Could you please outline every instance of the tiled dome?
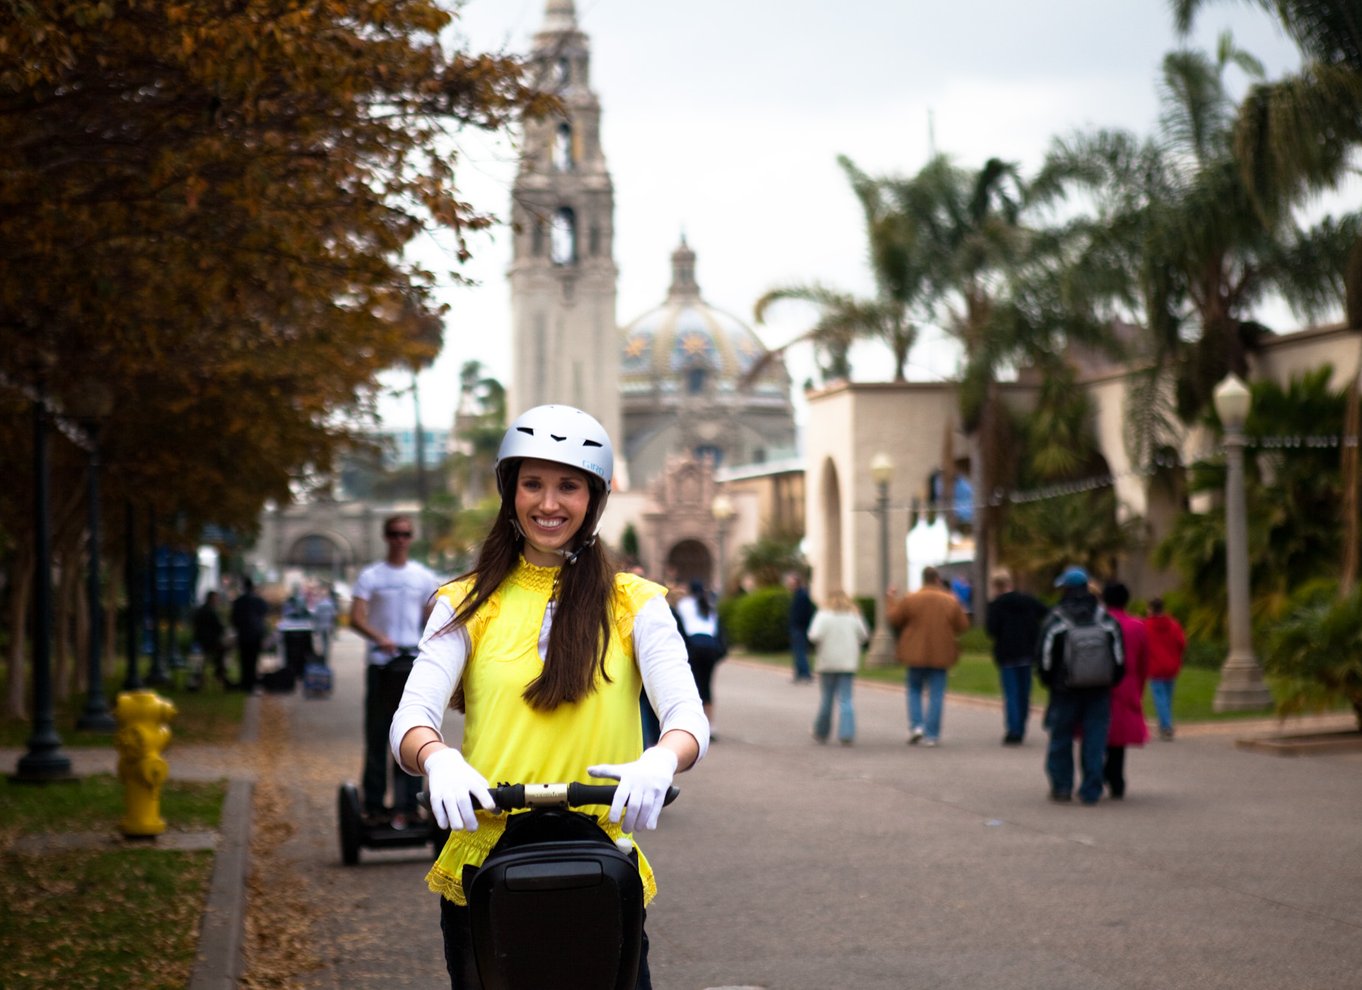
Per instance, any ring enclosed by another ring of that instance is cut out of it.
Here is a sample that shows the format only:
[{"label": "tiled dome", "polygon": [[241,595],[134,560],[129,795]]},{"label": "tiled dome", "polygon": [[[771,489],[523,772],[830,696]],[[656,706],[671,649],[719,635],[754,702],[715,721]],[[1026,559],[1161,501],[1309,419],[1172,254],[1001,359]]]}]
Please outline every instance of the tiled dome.
[{"label": "tiled dome", "polygon": [[665,303],[632,321],[622,331],[621,385],[625,394],[647,391],[693,391],[685,384],[696,375],[713,376],[712,387],[726,392],[742,388],[758,394],[782,393],[788,386],[782,362],[773,359],[750,383],[743,380],[767,351],[755,333],[738,318],[710,306],[701,297],[694,277],[695,255],[683,240],[673,255],[673,281]]}]

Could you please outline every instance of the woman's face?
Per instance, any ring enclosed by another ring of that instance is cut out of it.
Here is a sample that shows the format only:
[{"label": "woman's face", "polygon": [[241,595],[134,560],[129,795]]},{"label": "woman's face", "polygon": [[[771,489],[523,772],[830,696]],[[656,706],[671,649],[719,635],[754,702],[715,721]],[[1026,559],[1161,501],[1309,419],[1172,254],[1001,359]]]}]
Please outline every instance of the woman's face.
[{"label": "woman's face", "polygon": [[562,563],[562,556],[555,551],[566,550],[582,525],[590,504],[591,494],[587,473],[554,462],[527,459],[520,464],[515,491],[515,513],[525,538],[524,556],[528,562],[541,566],[557,566]]}]

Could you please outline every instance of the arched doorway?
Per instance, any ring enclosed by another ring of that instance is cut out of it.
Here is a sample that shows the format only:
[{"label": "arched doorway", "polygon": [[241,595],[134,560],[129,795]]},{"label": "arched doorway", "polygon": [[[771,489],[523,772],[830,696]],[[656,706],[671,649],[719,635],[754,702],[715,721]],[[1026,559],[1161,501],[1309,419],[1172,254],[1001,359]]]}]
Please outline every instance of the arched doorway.
[{"label": "arched doorway", "polygon": [[678,583],[685,585],[694,580],[698,580],[711,588],[717,578],[716,564],[710,551],[703,543],[697,540],[690,539],[680,541],[671,548],[666,558],[666,573],[673,575]]},{"label": "arched doorway", "polygon": [[345,552],[339,544],[329,536],[313,533],[297,539],[289,550],[284,562],[288,567],[301,569],[308,577],[334,582],[343,578],[347,561]]}]

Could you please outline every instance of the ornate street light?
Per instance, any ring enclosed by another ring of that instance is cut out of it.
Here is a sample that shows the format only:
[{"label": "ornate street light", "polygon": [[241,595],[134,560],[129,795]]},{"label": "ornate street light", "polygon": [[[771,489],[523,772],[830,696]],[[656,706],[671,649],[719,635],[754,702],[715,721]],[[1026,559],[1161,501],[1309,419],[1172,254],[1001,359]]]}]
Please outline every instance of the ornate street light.
[{"label": "ornate street light", "polygon": [[27,742],[27,751],[18,761],[13,779],[25,782],[43,782],[71,778],[71,760],[62,750],[62,743],[55,726],[51,672],[51,573],[48,452],[49,416],[46,393],[40,377],[33,401],[34,531],[34,576],[32,653],[34,710],[31,734]]},{"label": "ornate street light", "polygon": [[100,468],[99,433],[102,424],[112,410],[113,393],[100,382],[89,382],[83,390],[79,402],[71,410],[84,426],[88,438],[87,489],[89,548],[89,563],[87,577],[87,596],[89,600],[89,642],[86,705],[76,724],[81,729],[96,731],[114,731],[117,725],[105,697],[102,672],[103,628],[101,569],[102,558],[100,533],[101,513],[99,482]]},{"label": "ornate street light", "polygon": [[126,548],[124,580],[127,603],[125,630],[126,673],[122,687],[125,692],[141,690],[144,684],[139,672],[139,647],[138,642],[142,619],[141,603],[139,599],[139,577],[137,563],[135,506],[130,498],[125,501],[125,542]]},{"label": "ornate street light", "polygon": [[885,595],[889,586],[889,487],[893,472],[893,462],[885,452],[878,452],[870,462],[870,475],[876,486],[877,495],[875,511],[879,522],[879,584],[875,598],[875,626],[869,646],[866,663],[870,666],[883,667],[892,666],[896,661],[894,639],[889,629],[886,611]]},{"label": "ornate street light", "polygon": [[1244,436],[1243,429],[1251,407],[1251,393],[1245,383],[1231,373],[1214,389],[1213,396],[1214,406],[1224,427],[1227,466],[1226,489],[1226,542],[1229,651],[1213,701],[1213,711],[1245,711],[1271,708],[1272,700],[1253,650],[1251,629],[1247,521],[1243,460]]},{"label": "ornate street light", "polygon": [[720,492],[714,496],[711,505],[711,513],[717,525],[717,537],[718,551],[716,593],[722,597],[724,584],[726,564],[725,546],[728,530],[732,520],[737,513],[730,497],[725,492]]}]

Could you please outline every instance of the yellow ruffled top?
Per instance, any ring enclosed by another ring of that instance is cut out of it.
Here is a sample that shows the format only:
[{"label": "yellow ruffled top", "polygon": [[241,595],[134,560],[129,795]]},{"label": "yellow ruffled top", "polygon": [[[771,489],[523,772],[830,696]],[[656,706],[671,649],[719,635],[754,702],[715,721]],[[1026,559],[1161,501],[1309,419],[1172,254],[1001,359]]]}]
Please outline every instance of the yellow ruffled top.
[{"label": "yellow ruffled top", "polygon": [[[530,708],[521,695],[542,669],[537,640],[559,569],[530,564],[524,559],[466,625],[471,647],[462,681],[467,709],[462,750],[465,759],[492,783],[608,783],[586,775],[586,767],[600,763],[622,763],[637,759],[643,749],[638,703],[642,682],[633,653],[633,617],[647,600],[665,594],[663,587],[633,575],[617,574],[611,604],[612,634],[605,662],[610,681],[598,680],[597,689],[585,699],[544,712]],[[454,831],[426,878],[429,888],[459,905],[467,904],[462,884],[463,867],[481,865],[504,830],[504,816],[478,811],[479,827],[476,832]],[[656,883],[651,867],[639,849],[638,858],[646,905],[656,894]],[[471,590],[471,580],[447,584],[439,593],[456,608]],[[622,838],[621,827],[607,820],[608,808],[595,806],[599,822],[612,839]]]}]

